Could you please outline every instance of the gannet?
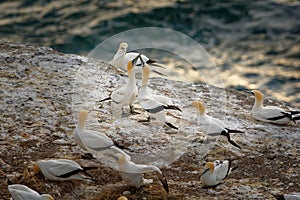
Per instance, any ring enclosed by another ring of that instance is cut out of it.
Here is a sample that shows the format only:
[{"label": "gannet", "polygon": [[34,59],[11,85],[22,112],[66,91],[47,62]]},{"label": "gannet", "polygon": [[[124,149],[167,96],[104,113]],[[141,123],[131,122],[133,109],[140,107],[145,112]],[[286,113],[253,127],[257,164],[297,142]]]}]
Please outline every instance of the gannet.
[{"label": "gannet", "polygon": [[174,105],[172,105],[168,104],[173,102],[167,97],[160,95],[155,95],[150,93],[148,87],[148,83],[150,71],[149,66],[142,61],[143,66],[142,81],[138,94],[138,101],[143,109],[149,113],[149,115],[150,115],[159,120],[163,122],[170,127],[175,129],[179,129],[178,128],[166,120],[165,114],[163,111],[167,109],[171,109],[181,111],[181,109]]},{"label": "gannet", "polygon": [[210,116],[205,113],[205,108],[203,104],[199,101],[193,101],[191,104],[191,106],[196,108],[198,111],[198,122],[203,132],[209,135],[218,135],[220,134],[226,136],[229,142],[233,145],[241,149],[241,147],[232,140],[231,141],[230,134],[231,133],[243,133],[243,131],[236,130],[230,129],[220,120],[216,118]]},{"label": "gannet", "polygon": [[151,179],[145,179],[144,177],[144,173],[146,173],[155,172],[158,177],[167,193],[168,192],[169,192],[167,181],[165,177],[159,168],[153,165],[147,165],[137,164],[131,161],[131,157],[121,150],[115,147],[111,147],[114,152],[115,152],[114,156],[117,161],[118,168],[122,177],[122,178],[129,186],[133,186],[137,188],[141,187],[142,186],[153,182],[153,180]]},{"label": "gannet", "polygon": [[12,185],[8,185],[8,189],[11,195],[13,200],[54,200],[54,199],[51,195],[47,194],[43,194],[41,195],[37,192],[24,185],[18,184],[14,184]]},{"label": "gannet", "polygon": [[[127,52],[128,44],[124,42],[120,44],[117,52],[114,56],[112,61],[109,63],[125,71],[125,67],[129,61],[135,58],[140,54],[136,52]],[[142,54],[141,55],[141,59],[146,63],[150,65],[162,68],[164,68],[164,66],[156,61],[149,58],[146,55]],[[158,74],[163,75],[165,75],[155,70],[152,71]],[[137,64],[135,65],[139,66],[141,65],[141,61],[137,61]]]},{"label": "gannet", "polygon": [[272,195],[278,200],[300,200],[300,193],[295,193],[291,194],[277,195]]},{"label": "gannet", "polygon": [[251,115],[256,119],[260,121],[273,123],[276,124],[287,124],[291,122],[292,120],[295,124],[297,122],[296,121],[300,119],[299,115],[298,117],[292,116],[300,113],[300,111],[286,111],[279,107],[275,106],[263,106],[264,97],[262,93],[261,92],[257,90],[253,90],[251,93],[255,96],[255,102],[251,112]]},{"label": "gannet", "polygon": [[231,171],[235,169],[236,168],[231,168],[231,161],[225,160],[223,161],[217,160],[213,162],[207,162],[204,170],[200,177],[200,179],[202,183],[205,187],[213,187],[218,185],[229,175]]},{"label": "gannet", "polygon": [[93,180],[89,177],[84,176],[80,173],[84,173],[86,175],[90,176],[86,171],[91,169],[95,169],[97,167],[81,167],[79,164],[72,160],[64,159],[51,159],[49,160],[41,160],[37,161],[34,165],[34,171],[35,173],[39,173],[41,172],[46,179],[51,180],[57,181],[74,180],[87,180],[85,181]]},{"label": "gannet", "polygon": [[136,98],[138,91],[138,89],[136,85],[135,72],[135,66],[137,62],[138,59],[140,59],[140,54],[133,59],[134,60],[129,60],[127,64],[128,77],[128,81],[127,84],[122,87],[115,90],[114,90],[110,96],[99,101],[102,102],[111,99],[117,106],[122,108],[123,110],[123,106],[129,106],[130,108],[130,112],[133,113],[133,107],[132,105]]},{"label": "gannet", "polygon": [[84,150],[93,149],[91,150],[99,151],[103,150],[110,149],[111,146],[115,145],[113,141],[107,136],[103,133],[92,130],[86,130],[85,127],[85,123],[87,119],[88,115],[88,111],[84,110],[83,110],[79,112],[78,123],[74,132],[74,139],[77,144]]}]

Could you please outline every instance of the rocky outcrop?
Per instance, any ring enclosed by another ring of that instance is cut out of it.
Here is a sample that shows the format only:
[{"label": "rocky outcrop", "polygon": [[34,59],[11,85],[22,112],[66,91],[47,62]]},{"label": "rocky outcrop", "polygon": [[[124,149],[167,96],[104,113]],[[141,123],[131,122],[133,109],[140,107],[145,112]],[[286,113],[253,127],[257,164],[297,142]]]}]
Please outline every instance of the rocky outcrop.
[{"label": "rocky outcrop", "polygon": [[[41,193],[49,193],[57,199],[116,199],[129,188],[123,183],[120,174],[111,165],[107,166],[105,157],[98,159],[101,163],[82,157],[82,152],[74,142],[72,135],[79,109],[86,109],[91,111],[88,121],[88,127],[105,133],[120,145],[127,146],[135,162],[157,164],[168,178],[170,192],[167,196],[158,181],[125,195],[130,199],[275,199],[271,194],[295,192],[300,190],[300,170],[299,166],[300,152],[299,124],[295,125],[281,126],[256,121],[249,115],[254,100],[249,93],[213,87],[202,83],[198,84],[168,80],[164,78],[152,78],[150,86],[153,90],[168,96],[180,107],[187,105],[194,99],[199,99],[204,102],[210,114],[223,120],[231,127],[242,130],[246,133],[233,135],[233,139],[242,146],[242,150],[233,147],[222,137],[212,139],[205,136],[197,127],[194,111],[190,108],[184,109],[183,113],[173,112],[168,117],[180,130],[173,130],[156,121],[140,122],[146,116],[136,102],[134,109],[142,114],[130,116],[125,108],[123,116],[113,111],[108,101],[100,103],[100,99],[108,96],[113,89],[126,81],[126,76],[108,64],[76,55],[63,54],[47,47],[34,47],[29,45],[0,42],[0,89],[1,112],[0,165],[0,192],[4,199],[8,199],[7,180],[27,185]],[[33,161],[46,158],[71,158],[84,165],[92,165],[100,167],[90,172],[98,180],[90,183],[82,182],[58,182],[46,181],[32,173]],[[236,159],[232,164],[238,167],[223,184],[214,189],[203,189],[199,179],[204,163],[217,159]],[[267,98],[266,104],[275,104],[290,110],[290,105]]]}]

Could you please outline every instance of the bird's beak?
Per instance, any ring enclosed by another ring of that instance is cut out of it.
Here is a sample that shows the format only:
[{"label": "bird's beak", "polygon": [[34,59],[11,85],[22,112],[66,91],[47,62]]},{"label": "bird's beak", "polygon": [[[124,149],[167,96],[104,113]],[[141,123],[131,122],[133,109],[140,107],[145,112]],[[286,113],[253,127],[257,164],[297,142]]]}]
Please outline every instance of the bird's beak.
[{"label": "bird's beak", "polygon": [[141,53],[137,56],[137,57],[132,60],[133,67],[134,65],[135,67],[135,65],[137,61],[140,57]]},{"label": "bird's beak", "polygon": [[254,92],[252,91],[248,91],[245,93],[248,93],[254,95]]}]

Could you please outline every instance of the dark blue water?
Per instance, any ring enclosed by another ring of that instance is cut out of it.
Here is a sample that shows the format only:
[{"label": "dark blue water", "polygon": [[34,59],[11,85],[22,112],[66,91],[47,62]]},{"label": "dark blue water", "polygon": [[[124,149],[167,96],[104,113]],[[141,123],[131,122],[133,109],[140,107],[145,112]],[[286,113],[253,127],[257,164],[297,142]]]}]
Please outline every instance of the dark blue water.
[{"label": "dark blue water", "polygon": [[[209,53],[221,72],[226,87],[240,89],[260,89],[269,96],[285,101],[291,102],[295,106],[300,106],[300,22],[300,3],[296,1],[281,0],[241,1],[223,1],[219,0],[205,1],[192,0],[188,1],[171,1],[163,0],[158,2],[143,0],[124,1],[120,0],[106,1],[89,0],[69,1],[0,1],[0,39],[5,40],[50,46],[62,52],[86,55],[100,42],[120,32],[135,28],[151,26],[169,28],[186,34],[200,43]],[[159,54],[154,53],[152,56],[175,68],[185,67],[184,63],[165,57],[161,58]]]}]

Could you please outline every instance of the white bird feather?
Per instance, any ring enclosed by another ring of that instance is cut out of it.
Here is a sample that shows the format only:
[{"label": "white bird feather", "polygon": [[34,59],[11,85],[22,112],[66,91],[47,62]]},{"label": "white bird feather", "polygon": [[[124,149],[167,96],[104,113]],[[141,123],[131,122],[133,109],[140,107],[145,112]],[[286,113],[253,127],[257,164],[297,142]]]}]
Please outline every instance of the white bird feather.
[{"label": "white bird feather", "polygon": [[40,195],[39,193],[24,185],[18,184],[14,184],[12,185],[8,185],[8,189],[10,193],[12,196],[13,200],[54,200],[54,199],[51,195],[47,194],[44,194]]}]

